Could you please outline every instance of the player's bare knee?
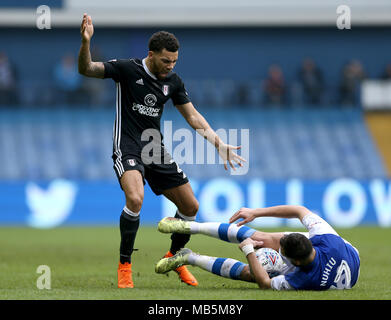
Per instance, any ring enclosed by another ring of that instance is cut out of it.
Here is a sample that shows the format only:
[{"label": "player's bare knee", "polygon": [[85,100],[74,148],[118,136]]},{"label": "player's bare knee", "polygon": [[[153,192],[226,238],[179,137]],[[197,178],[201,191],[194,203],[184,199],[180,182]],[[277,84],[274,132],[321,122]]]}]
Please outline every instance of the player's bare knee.
[{"label": "player's bare knee", "polygon": [[143,200],[143,196],[135,194],[130,194],[132,195],[126,195],[126,205],[131,211],[136,212],[140,212],[142,206]]},{"label": "player's bare knee", "polygon": [[187,216],[192,217],[196,215],[198,211],[199,207],[199,204],[197,200],[195,200],[192,204],[185,207],[182,212],[180,209],[180,212]]},{"label": "player's bare knee", "polygon": [[197,213],[199,209],[199,203],[196,199],[193,204],[192,210],[191,212],[194,217]]}]

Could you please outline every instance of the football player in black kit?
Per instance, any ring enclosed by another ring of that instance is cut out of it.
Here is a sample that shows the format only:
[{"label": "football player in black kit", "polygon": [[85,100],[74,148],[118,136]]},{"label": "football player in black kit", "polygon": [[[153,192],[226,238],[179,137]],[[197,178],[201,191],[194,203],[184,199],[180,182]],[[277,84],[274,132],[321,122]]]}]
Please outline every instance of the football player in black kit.
[{"label": "football player in black kit", "polygon": [[[226,144],[222,141],[199,112],[195,108],[190,100],[180,77],[172,71],[178,59],[179,43],[173,34],[163,31],[153,34],[149,41],[149,49],[147,57],[143,59],[124,59],[105,62],[92,62],[90,52],[90,41],[94,31],[91,17],[84,13],[81,28],[81,44],[78,61],[79,72],[87,77],[104,78],[112,78],[116,84],[116,116],[113,132],[113,153],[114,169],[124,192],[126,202],[120,217],[120,259],[118,269],[118,288],[133,288],[131,255],[139,224],[139,215],[143,201],[145,179],[157,196],[162,194],[177,206],[175,217],[186,220],[194,220],[199,206],[186,176],[165,150],[160,132],[160,120],[165,103],[170,99],[192,128],[202,135],[217,148],[226,170],[229,164],[234,170],[236,165],[242,166],[244,159],[234,152],[241,147]],[[171,246],[165,257],[172,256],[189,241],[190,235],[173,233]],[[181,280],[190,285],[197,286],[197,281],[184,265],[176,270]],[[144,152],[146,147],[150,145],[154,145],[152,157],[150,152]],[[156,153],[156,146],[160,152]]]}]

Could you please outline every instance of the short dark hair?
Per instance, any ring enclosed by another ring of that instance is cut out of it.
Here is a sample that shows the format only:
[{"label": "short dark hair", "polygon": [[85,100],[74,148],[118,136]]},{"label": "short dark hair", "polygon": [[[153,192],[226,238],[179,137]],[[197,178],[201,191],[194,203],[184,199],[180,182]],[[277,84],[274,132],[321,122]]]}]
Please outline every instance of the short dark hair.
[{"label": "short dark hair", "polygon": [[298,233],[291,233],[284,236],[280,239],[280,245],[284,255],[288,258],[296,260],[303,261],[307,259],[310,255],[313,249],[311,241],[307,237],[302,234]]},{"label": "short dark hair", "polygon": [[164,49],[168,50],[166,51],[174,52],[178,51],[179,47],[179,42],[175,36],[173,34],[166,31],[159,31],[155,33],[154,33],[149,40],[148,46],[150,51],[159,52],[160,52]]}]

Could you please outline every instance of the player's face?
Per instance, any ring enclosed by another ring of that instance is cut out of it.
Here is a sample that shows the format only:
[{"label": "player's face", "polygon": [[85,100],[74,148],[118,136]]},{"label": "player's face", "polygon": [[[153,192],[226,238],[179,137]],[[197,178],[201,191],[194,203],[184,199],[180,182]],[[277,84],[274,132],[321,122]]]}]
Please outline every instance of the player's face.
[{"label": "player's face", "polygon": [[149,54],[152,64],[152,70],[151,71],[155,74],[157,78],[162,79],[163,79],[171,72],[175,65],[177,61],[178,57],[178,51],[174,52],[166,51],[168,50],[164,49],[160,52],[154,52],[150,51]]}]

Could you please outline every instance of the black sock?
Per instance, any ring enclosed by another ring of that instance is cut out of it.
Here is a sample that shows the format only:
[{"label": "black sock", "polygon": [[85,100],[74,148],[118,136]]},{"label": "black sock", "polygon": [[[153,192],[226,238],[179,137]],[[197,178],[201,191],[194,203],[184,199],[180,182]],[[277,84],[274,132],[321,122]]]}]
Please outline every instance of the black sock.
[{"label": "black sock", "polygon": [[[189,242],[190,238],[190,234],[185,234],[173,233],[171,236],[172,243],[171,244],[170,251],[173,255],[174,254],[182,248],[184,248],[187,243]],[[175,218],[182,219],[183,221],[183,218],[176,213],[175,216]]]},{"label": "black sock", "polygon": [[138,230],[140,221],[139,216],[135,217],[131,216],[123,211],[120,217],[120,232],[121,236],[120,251],[120,263],[124,263],[126,262],[131,263],[131,253],[132,255],[135,240],[137,231]]}]

